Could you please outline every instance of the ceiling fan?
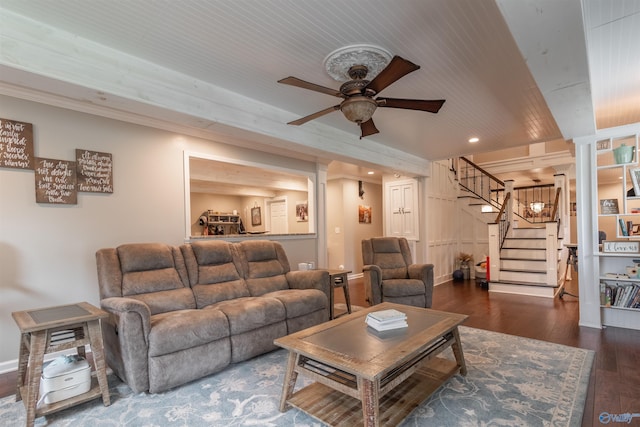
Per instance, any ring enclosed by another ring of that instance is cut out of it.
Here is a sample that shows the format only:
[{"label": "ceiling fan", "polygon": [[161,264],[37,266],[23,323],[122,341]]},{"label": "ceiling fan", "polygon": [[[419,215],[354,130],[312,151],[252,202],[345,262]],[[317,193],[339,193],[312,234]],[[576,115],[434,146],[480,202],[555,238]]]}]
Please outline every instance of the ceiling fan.
[{"label": "ceiling fan", "polygon": [[385,107],[416,110],[437,113],[446,100],[423,100],[374,97],[384,89],[406,75],[421,68],[419,66],[398,56],[394,56],[387,66],[371,81],[365,79],[369,70],[366,65],[354,65],[349,68],[348,74],[351,79],[343,84],[338,91],[333,89],[318,85],[293,77],[289,77],[279,80],[278,83],[286,84],[338,97],[344,99],[341,103],[288,123],[290,125],[300,125],[340,109],[344,116],[349,120],[358,124],[361,129],[361,138],[378,133],[379,131],[372,120],[372,116],[377,107]]}]

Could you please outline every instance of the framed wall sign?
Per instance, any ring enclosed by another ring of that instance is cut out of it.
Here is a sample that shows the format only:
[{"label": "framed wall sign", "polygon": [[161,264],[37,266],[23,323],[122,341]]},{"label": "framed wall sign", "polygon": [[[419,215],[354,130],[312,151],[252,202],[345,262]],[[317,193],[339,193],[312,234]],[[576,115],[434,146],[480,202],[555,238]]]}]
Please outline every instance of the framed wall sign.
[{"label": "framed wall sign", "polygon": [[600,208],[601,212],[599,212],[603,215],[610,214],[618,214],[619,212],[618,201],[617,199],[600,199]]},{"label": "framed wall sign", "polygon": [[628,253],[632,254],[636,253],[640,253],[640,241],[603,241],[603,252],[614,253]]}]

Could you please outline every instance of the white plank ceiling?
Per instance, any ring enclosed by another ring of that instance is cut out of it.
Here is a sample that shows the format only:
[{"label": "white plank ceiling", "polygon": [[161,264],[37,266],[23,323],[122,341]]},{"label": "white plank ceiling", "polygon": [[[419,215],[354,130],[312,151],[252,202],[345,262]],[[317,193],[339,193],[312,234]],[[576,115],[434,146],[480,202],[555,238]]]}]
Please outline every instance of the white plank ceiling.
[{"label": "white plank ceiling", "polygon": [[[429,161],[584,135],[601,128],[640,122],[640,0],[521,0],[349,0],[246,0],[242,1],[212,0],[159,1],[149,0],[1,0],[0,5],[0,93],[42,100],[35,93],[45,94],[68,107],[151,124],[155,120],[191,129],[194,135],[217,138],[222,135],[255,147],[278,148],[300,158],[338,159],[350,163],[418,173]],[[338,111],[296,128],[285,123],[338,103],[330,96],[275,83],[287,75],[332,88],[340,87],[325,71],[322,60],[336,48],[363,43],[377,45],[422,67],[384,90],[385,97],[447,100],[439,114],[380,108],[373,117],[380,133],[359,141],[359,129]],[[475,135],[481,142],[471,145],[466,141]]]}]

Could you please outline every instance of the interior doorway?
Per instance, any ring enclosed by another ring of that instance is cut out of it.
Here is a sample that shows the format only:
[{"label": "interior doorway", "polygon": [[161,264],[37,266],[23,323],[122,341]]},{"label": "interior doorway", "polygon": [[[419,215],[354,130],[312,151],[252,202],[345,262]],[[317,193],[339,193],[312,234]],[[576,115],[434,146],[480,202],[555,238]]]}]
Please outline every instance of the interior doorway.
[{"label": "interior doorway", "polygon": [[286,197],[277,197],[266,200],[266,229],[272,234],[288,234],[288,226],[287,203]]}]

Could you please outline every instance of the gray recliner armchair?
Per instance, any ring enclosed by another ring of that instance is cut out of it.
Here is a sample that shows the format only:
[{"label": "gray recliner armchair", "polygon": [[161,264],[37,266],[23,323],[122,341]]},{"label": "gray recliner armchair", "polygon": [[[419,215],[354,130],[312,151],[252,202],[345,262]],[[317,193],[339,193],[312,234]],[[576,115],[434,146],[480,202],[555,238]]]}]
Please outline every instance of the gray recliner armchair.
[{"label": "gray recliner armchair", "polygon": [[367,300],[372,306],[384,302],[390,302],[426,308],[430,308],[432,304],[433,282],[433,264],[413,264],[409,246],[406,238],[388,237],[377,237],[375,238],[362,240],[363,274]]}]

